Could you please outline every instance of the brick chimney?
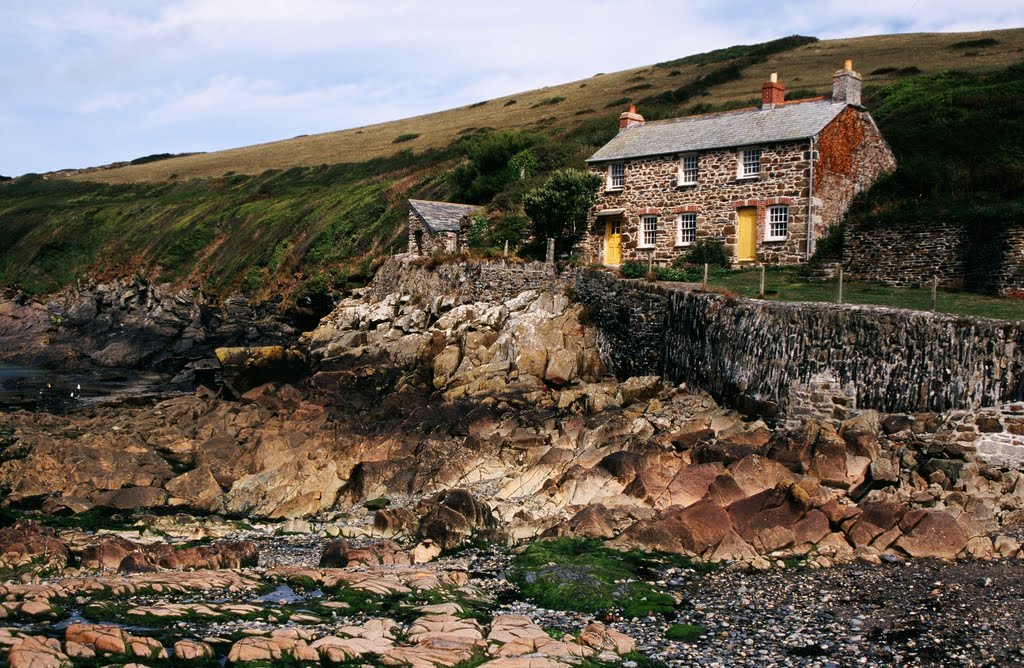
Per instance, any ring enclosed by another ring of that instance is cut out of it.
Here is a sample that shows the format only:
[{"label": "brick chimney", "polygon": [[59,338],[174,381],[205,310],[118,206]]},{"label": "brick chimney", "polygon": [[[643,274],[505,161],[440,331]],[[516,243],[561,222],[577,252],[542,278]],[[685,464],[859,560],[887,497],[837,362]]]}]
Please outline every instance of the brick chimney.
[{"label": "brick chimney", "polygon": [[778,82],[778,74],[773,72],[770,76],[770,79],[762,84],[761,95],[761,109],[771,109],[785,101],[785,86]]},{"label": "brick chimney", "polygon": [[636,125],[640,125],[644,124],[645,120],[643,116],[637,113],[635,105],[630,105],[629,110],[620,114],[620,131]]},{"label": "brick chimney", "polygon": [[836,71],[833,77],[833,102],[861,106],[862,79],[861,75],[853,70],[852,59],[845,60],[843,69]]}]

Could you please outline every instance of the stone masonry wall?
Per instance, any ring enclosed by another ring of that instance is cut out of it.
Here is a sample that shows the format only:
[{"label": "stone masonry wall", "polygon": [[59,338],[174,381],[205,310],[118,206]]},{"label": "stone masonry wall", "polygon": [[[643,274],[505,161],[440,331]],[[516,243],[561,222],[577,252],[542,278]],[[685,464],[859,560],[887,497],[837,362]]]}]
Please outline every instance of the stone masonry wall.
[{"label": "stone masonry wall", "polygon": [[541,262],[525,263],[496,261],[490,262],[455,262],[433,266],[423,258],[407,254],[390,257],[378,270],[369,287],[370,296],[378,300],[391,293],[415,295],[428,299],[457,295],[460,302],[489,301],[495,302],[507,300],[527,290],[560,288],[561,284],[552,266]]},{"label": "stone masonry wall", "polygon": [[426,256],[447,253],[457,252],[460,246],[458,232],[434,232],[430,230],[416,213],[410,210],[408,217],[408,253]]},{"label": "stone masonry wall", "polygon": [[1024,328],[1003,322],[874,307],[822,304],[765,302],[661,287],[640,281],[623,281],[596,270],[583,270],[574,275],[574,295],[593,310],[595,324],[613,344],[606,362],[620,374],[657,373],[674,383],[685,382],[709,391],[725,403],[759,414],[785,416],[793,386],[807,385],[822,374],[831,374],[840,389],[853,383],[855,406],[889,412],[969,409],[1021,399],[1024,388]]},{"label": "stone masonry wall", "polygon": [[908,221],[882,226],[848,227],[845,233],[843,264],[845,272],[855,280],[867,280],[895,286],[929,286],[936,275],[941,286],[964,286],[977,291],[1018,295],[1024,290],[1024,225],[1018,224],[992,227],[939,219]]},{"label": "stone masonry wall", "polygon": [[894,171],[896,167],[895,157],[868,112],[849,107],[838,115],[819,135],[816,146],[818,159],[815,165],[814,182],[814,195],[820,202],[820,207],[816,208],[816,239],[826,234],[828,226],[841,222],[855,195],[868,188],[882,175]]}]

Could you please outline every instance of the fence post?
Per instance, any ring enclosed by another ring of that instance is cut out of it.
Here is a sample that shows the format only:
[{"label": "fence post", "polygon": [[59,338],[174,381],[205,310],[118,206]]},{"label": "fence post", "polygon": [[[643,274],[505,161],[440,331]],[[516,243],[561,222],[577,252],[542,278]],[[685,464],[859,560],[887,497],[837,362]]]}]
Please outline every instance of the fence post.
[{"label": "fence post", "polygon": [[933,275],[933,280],[931,290],[931,311],[934,312],[937,310],[937,288],[938,280],[937,275]]},{"label": "fence post", "polygon": [[765,287],[766,277],[765,273],[766,271],[765,266],[763,263],[760,268],[760,277],[759,296],[764,299],[765,293]]},{"label": "fence post", "polygon": [[838,277],[838,298],[837,303],[841,305],[844,303],[843,295],[844,279],[843,269],[844,268],[840,267]]},{"label": "fence post", "polygon": [[704,266],[703,279],[703,289],[706,291],[708,287],[709,264],[705,262]]},{"label": "fence post", "polygon": [[509,243],[507,239],[504,244],[504,250],[503,254],[506,258],[508,257],[509,249]]},{"label": "fence post", "polygon": [[653,249],[648,252],[648,272],[649,274],[653,272],[653,257],[654,253]]},{"label": "fence post", "polygon": [[546,263],[553,266],[555,259],[555,241],[552,237],[547,239],[546,259]]}]

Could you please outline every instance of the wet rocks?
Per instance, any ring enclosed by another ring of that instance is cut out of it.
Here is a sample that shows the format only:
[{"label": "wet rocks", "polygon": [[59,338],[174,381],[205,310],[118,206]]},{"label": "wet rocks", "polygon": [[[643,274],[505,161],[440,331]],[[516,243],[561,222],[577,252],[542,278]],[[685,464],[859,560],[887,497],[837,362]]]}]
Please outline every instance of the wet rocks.
[{"label": "wet rocks", "polygon": [[42,527],[32,522],[24,522],[11,527],[0,529],[0,569],[16,569],[30,567],[34,570],[55,570],[59,572],[67,565],[70,554],[68,549],[62,541],[57,538],[54,530]]},{"label": "wet rocks", "polygon": [[159,569],[186,570],[234,569],[257,565],[259,554],[258,546],[251,541],[222,541],[207,545],[188,547],[176,550],[166,543],[142,544],[122,539],[108,539],[84,548],[81,557],[81,567],[87,569],[116,569],[128,573],[153,572]]}]

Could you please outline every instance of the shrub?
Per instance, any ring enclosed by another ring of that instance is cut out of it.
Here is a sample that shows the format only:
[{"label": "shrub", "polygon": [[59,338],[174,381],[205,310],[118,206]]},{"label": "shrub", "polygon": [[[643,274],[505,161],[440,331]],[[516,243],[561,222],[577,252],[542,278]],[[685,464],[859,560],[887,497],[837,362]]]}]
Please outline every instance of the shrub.
[{"label": "shrub", "polygon": [[622,264],[619,269],[620,273],[623,277],[632,279],[645,277],[648,271],[647,266],[635,261],[629,261]]},{"label": "shrub", "polygon": [[844,239],[844,226],[841,224],[836,224],[829,227],[825,236],[817,240],[814,255],[811,261],[817,261],[837,259],[842,259]]},{"label": "shrub", "polygon": [[553,96],[555,97],[546,98],[531,106],[531,109],[546,106],[551,106],[556,105],[567,99],[563,96]]},{"label": "shrub", "polygon": [[419,133],[405,133],[398,136],[394,139],[392,143],[397,144],[406,142],[411,141],[421,136]]},{"label": "shrub", "polygon": [[[699,265],[708,264],[714,267],[726,268],[730,267],[730,261],[723,242],[716,240],[701,239],[697,241],[682,259],[683,263],[694,265]],[[676,263],[681,262],[678,259]]]},{"label": "shrub", "polygon": [[467,161],[453,171],[451,179],[456,201],[487,202],[506,187],[520,178],[522,164],[527,160],[523,154],[540,141],[537,135],[521,130],[506,130],[497,132],[493,131],[471,135],[460,142]]}]

